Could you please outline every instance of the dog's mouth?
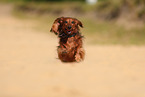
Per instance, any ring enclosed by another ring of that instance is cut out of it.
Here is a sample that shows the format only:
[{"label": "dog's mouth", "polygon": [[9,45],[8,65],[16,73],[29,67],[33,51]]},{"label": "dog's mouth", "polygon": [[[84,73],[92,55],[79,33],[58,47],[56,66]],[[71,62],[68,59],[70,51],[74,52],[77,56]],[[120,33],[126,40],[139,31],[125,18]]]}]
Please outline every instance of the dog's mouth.
[{"label": "dog's mouth", "polygon": [[73,32],[70,30],[68,30],[67,33],[70,34]]}]

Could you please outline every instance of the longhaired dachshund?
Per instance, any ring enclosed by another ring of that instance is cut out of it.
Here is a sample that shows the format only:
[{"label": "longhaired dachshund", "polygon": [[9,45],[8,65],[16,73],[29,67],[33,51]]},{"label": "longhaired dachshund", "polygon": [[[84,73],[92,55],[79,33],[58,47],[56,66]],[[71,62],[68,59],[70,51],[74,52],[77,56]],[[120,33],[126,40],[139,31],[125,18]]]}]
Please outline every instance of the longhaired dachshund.
[{"label": "longhaired dachshund", "polygon": [[74,18],[68,17],[60,17],[58,18],[54,21],[54,22],[50,31],[56,33],[54,34],[58,35],[59,39],[59,45],[57,49],[59,59],[63,62],[79,62],[83,60],[84,60],[84,56],[85,54],[84,50],[82,46],[83,42],[82,44],[82,39],[83,37],[80,32],[79,26],[82,27],[83,27],[82,22]]}]

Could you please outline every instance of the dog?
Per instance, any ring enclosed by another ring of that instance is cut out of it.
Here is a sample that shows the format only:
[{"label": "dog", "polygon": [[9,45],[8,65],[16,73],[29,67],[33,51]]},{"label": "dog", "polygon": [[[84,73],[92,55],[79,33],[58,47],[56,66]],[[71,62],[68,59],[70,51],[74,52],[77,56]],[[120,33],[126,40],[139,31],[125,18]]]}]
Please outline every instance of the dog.
[{"label": "dog", "polygon": [[58,58],[63,62],[79,62],[84,60],[85,52],[83,48],[83,40],[82,42],[83,37],[80,32],[79,26],[83,28],[83,26],[82,22],[75,18],[67,17],[61,17],[57,18],[54,22],[50,31],[50,32],[54,32],[57,36],[58,34],[59,40],[59,45],[57,49],[58,54]]}]

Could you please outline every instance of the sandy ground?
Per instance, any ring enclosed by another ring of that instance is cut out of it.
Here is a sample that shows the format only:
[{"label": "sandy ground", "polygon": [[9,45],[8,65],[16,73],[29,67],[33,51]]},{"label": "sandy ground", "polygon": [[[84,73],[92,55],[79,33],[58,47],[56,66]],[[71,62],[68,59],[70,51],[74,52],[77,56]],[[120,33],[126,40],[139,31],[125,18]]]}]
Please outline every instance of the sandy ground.
[{"label": "sandy ground", "polygon": [[[12,17],[10,13],[11,7],[1,5],[0,10],[0,97],[145,97],[145,46],[133,46],[107,45],[103,46],[99,45],[93,45],[85,44],[86,53],[86,57],[84,61],[80,63],[64,63],[60,62],[57,58],[56,47],[58,43],[56,36],[51,33],[44,33],[37,31],[33,29],[34,21],[26,20],[22,20]],[[87,36],[85,41],[87,41]]]}]

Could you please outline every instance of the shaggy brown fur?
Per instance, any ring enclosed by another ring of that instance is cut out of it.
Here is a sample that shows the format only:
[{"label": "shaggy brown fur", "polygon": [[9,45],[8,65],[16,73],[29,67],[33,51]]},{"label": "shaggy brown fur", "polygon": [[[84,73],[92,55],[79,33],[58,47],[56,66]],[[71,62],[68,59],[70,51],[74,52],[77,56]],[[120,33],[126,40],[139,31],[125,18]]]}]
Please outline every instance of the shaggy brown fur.
[{"label": "shaggy brown fur", "polygon": [[82,23],[78,20],[74,18],[68,17],[59,17],[61,18],[57,18],[54,22],[51,29],[51,32],[53,32],[57,35],[58,35],[60,39],[59,41],[59,45],[57,49],[58,53],[58,55],[59,59],[63,62],[79,62],[85,59],[84,58],[85,53],[83,48],[82,45],[83,44],[82,41],[83,36],[80,34],[79,30],[79,26],[82,27],[83,27]]}]

